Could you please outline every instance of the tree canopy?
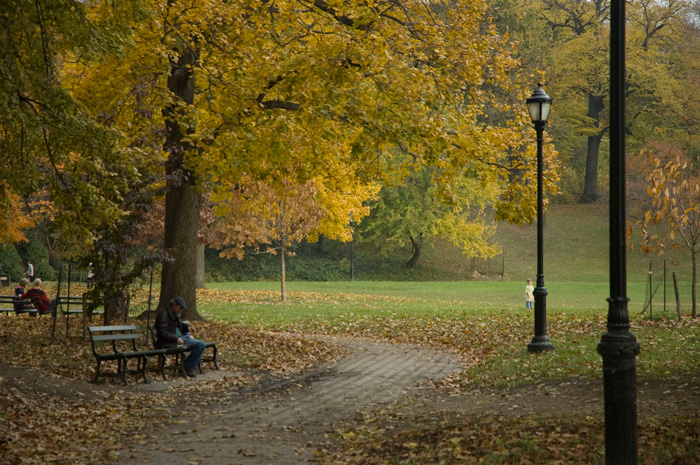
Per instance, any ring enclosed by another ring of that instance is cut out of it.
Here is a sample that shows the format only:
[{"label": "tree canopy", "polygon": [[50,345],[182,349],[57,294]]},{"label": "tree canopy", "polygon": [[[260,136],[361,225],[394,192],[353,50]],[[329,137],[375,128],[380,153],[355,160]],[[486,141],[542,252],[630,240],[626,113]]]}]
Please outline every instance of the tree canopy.
[{"label": "tree canopy", "polygon": [[[35,167],[28,181],[8,183],[3,212],[12,211],[10,192],[27,196],[31,190],[50,183],[50,201],[61,230],[77,248],[93,247],[108,228],[147,205],[129,200],[165,189],[165,248],[172,258],[164,264],[161,301],[179,293],[196,313],[192,276],[203,193],[220,200],[250,179],[279,192],[290,179],[299,186],[313,181],[327,213],[312,235],[325,232],[334,237],[349,238],[348,216],[363,211],[362,202],[374,197],[377,184],[397,185],[427,166],[433,197],[460,212],[469,197],[494,208],[498,218],[518,222],[531,221],[534,210],[532,131],[522,103],[531,89],[521,86],[513,43],[491,23],[487,2],[327,2],[323,0],[256,2],[130,0],[123,2],[57,2],[29,9],[26,1],[14,0],[20,20],[1,15],[7,57],[1,69],[7,106],[2,123],[2,146],[9,169]],[[551,172],[556,171],[556,153],[550,150]],[[486,237],[475,234],[474,244]]]}]

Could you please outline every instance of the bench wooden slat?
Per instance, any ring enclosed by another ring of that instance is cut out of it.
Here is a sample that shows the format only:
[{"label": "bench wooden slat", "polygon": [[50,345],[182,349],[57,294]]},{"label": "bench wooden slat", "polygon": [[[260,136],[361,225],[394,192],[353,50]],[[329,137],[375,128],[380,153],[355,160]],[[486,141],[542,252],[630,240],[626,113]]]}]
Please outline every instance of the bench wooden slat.
[{"label": "bench wooden slat", "polygon": [[92,332],[117,331],[137,331],[137,326],[133,325],[116,325],[114,326],[92,326],[88,327],[89,331]]},{"label": "bench wooden slat", "polygon": [[92,338],[93,341],[108,341],[129,340],[137,340],[140,336],[137,334],[104,334],[102,335],[93,335]]}]

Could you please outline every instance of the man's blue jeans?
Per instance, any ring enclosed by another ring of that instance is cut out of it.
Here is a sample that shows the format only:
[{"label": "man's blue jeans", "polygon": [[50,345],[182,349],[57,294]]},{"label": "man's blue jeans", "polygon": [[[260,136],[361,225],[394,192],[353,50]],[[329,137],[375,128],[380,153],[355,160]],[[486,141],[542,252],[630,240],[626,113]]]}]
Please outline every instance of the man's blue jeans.
[{"label": "man's blue jeans", "polygon": [[183,363],[185,369],[189,371],[195,371],[198,366],[205,348],[205,342],[191,337],[189,334],[186,334],[181,337],[183,341],[184,345],[191,347],[192,349],[190,353]]}]

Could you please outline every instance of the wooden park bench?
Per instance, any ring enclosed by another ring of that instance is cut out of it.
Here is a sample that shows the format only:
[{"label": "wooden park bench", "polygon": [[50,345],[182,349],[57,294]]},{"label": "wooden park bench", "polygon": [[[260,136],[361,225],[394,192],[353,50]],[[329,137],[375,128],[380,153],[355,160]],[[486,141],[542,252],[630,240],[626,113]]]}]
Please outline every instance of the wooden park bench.
[{"label": "wooden park bench", "polygon": [[11,313],[26,313],[35,315],[39,313],[32,303],[29,299],[22,300],[16,296],[0,296],[0,313],[4,312],[7,316]]},{"label": "wooden park bench", "polygon": [[[146,373],[148,357],[155,356],[159,358],[159,367],[164,380],[165,375],[162,369],[165,363],[166,349],[139,350],[136,344],[139,334],[136,325],[116,325],[114,326],[93,326],[88,328],[92,344],[92,350],[97,362],[95,379],[96,383],[101,376],[107,376],[101,373],[101,362],[106,361],[117,361],[117,367],[116,376],[120,377],[125,385],[127,384],[126,373],[134,373],[142,376],[145,383],[149,383]],[[128,361],[132,359],[137,359],[137,366],[135,370],[128,370]]]},{"label": "wooden park bench", "polygon": [[[163,364],[158,366],[158,370],[165,380],[164,366],[166,361],[165,358],[170,355],[174,356],[175,358],[173,366],[180,371],[183,376],[187,378],[182,361],[185,357],[184,354],[192,350],[190,347],[178,345],[159,349],[156,348],[156,336],[157,332],[154,325],[149,325],[148,328],[153,348],[156,350],[162,350],[166,351],[165,356],[158,361]],[[217,358],[218,349],[215,342],[205,342],[205,349],[212,348],[212,356],[203,355],[198,366],[200,373],[204,373],[201,364],[203,362],[212,362],[216,370],[220,369],[218,365]]]}]

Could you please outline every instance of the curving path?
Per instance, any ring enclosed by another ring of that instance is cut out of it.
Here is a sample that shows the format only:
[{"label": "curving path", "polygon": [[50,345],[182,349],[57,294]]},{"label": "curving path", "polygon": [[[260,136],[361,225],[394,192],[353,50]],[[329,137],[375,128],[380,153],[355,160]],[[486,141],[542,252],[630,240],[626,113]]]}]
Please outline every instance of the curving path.
[{"label": "curving path", "polygon": [[224,405],[214,406],[209,414],[194,421],[172,425],[149,438],[144,443],[120,452],[121,464],[238,464],[247,465],[300,464],[314,461],[314,453],[322,444],[327,433],[333,430],[335,425],[354,420],[356,414],[364,408],[401,401],[410,390],[430,379],[438,379],[461,369],[458,359],[453,355],[416,347],[355,340],[345,342],[352,355],[313,374]]}]

